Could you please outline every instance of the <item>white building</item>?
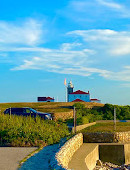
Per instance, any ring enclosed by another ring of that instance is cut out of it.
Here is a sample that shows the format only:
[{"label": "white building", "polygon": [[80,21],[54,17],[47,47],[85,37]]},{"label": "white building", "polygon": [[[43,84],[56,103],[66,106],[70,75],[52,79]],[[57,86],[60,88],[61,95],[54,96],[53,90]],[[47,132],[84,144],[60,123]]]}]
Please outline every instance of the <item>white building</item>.
[{"label": "white building", "polygon": [[100,103],[101,101],[97,99],[90,99],[90,95],[89,91],[87,92],[83,92],[85,91],[78,90],[74,92],[73,91],[74,86],[73,85],[71,80],[68,84],[67,89],[67,102],[95,102]]}]

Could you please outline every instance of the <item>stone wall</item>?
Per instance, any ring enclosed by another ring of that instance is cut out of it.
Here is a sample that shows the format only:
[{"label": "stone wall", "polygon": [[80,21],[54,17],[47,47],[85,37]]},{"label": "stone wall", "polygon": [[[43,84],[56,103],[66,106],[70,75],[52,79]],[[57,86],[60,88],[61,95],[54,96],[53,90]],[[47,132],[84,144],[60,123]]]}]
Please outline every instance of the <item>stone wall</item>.
[{"label": "stone wall", "polygon": [[121,132],[109,133],[103,132],[83,133],[84,138],[84,142],[87,143],[114,143],[112,142],[117,143],[129,143],[130,141],[130,131],[126,132]]},{"label": "stone wall", "polygon": [[56,158],[58,162],[58,164],[62,166],[63,168],[68,169],[68,164],[70,161],[73,155],[80,147],[83,143],[83,137],[82,133],[80,133],[76,135],[64,144],[56,155]]},{"label": "stone wall", "polygon": [[54,115],[52,115],[54,120],[62,119],[63,120],[71,118],[73,118],[73,110],[72,110],[68,112],[57,112],[52,114]]},{"label": "stone wall", "polygon": [[[90,123],[76,126],[76,131],[79,131],[83,129],[96,124],[96,122],[92,122],[94,123]],[[74,132],[74,127],[72,127],[72,132]]]},{"label": "stone wall", "polygon": [[115,135],[115,139],[114,137],[115,142],[122,143],[129,143],[130,141],[130,131],[126,132],[116,132]]}]

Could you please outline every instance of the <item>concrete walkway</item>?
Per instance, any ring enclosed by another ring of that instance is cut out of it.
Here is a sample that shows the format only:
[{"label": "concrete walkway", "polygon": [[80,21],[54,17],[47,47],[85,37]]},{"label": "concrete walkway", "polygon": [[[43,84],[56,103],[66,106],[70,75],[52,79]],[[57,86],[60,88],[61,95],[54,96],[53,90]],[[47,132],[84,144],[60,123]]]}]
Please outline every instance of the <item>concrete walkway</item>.
[{"label": "concrete walkway", "polygon": [[87,165],[86,167],[85,159],[88,154],[94,150],[94,149],[97,145],[98,144],[94,144],[90,143],[92,144],[87,143],[83,143],[83,144],[74,154],[70,162],[69,163],[68,167],[71,169],[76,170],[88,170]]},{"label": "concrete walkway", "polygon": [[32,152],[38,148],[36,147],[0,147],[0,170],[16,170],[18,168],[19,162]]}]

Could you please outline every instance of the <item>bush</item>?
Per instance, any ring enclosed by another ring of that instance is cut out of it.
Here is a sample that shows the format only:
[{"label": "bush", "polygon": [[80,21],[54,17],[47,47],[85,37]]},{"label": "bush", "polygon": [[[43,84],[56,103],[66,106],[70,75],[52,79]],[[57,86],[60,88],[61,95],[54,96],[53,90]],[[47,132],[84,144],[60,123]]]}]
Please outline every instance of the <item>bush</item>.
[{"label": "bush", "polygon": [[89,123],[89,118],[87,116],[83,116],[82,119],[82,124],[86,124]]},{"label": "bush", "polygon": [[130,106],[126,105],[128,106],[122,106],[109,104],[105,104],[104,107],[98,109],[99,114],[102,114],[103,115],[103,119],[109,120],[113,120],[114,118],[114,106],[116,109],[116,118],[120,120],[130,120]]},{"label": "bush", "polygon": [[27,117],[12,115],[10,119],[9,115],[0,115],[0,125],[1,123],[0,130],[0,139],[1,145],[21,146],[38,146],[56,143],[60,141],[60,139],[68,135],[69,134],[68,127],[64,124],[61,121],[60,123],[48,120],[45,121],[38,117],[35,119],[31,117]]}]

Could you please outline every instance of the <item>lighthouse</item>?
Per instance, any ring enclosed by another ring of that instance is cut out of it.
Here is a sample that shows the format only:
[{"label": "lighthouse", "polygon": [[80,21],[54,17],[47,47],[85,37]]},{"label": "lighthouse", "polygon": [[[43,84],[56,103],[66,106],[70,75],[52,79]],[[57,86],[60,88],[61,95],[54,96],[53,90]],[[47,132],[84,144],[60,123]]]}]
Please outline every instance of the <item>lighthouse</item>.
[{"label": "lighthouse", "polygon": [[72,83],[72,82],[71,80],[68,84],[67,89],[67,102],[69,102],[69,94],[73,93],[73,89],[74,87]]}]

